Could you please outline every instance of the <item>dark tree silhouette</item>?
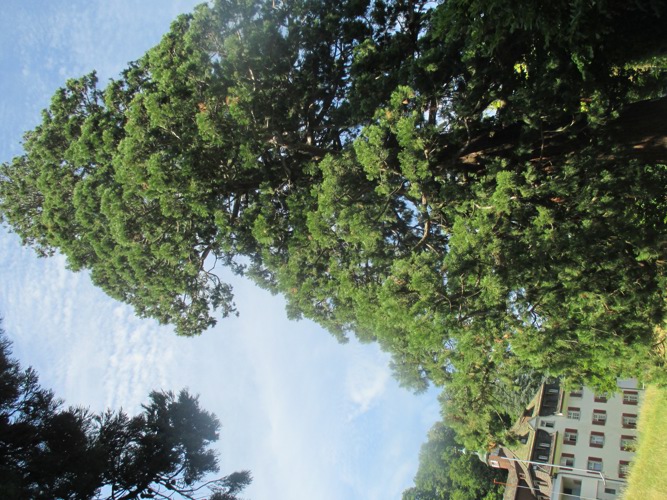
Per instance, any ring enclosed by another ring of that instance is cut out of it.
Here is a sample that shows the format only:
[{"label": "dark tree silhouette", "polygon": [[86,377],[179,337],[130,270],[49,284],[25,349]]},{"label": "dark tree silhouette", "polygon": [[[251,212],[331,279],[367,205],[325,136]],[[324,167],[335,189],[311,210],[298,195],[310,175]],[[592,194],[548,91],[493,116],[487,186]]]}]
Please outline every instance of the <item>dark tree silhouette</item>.
[{"label": "dark tree silhouette", "polygon": [[215,416],[200,407],[197,398],[184,390],[177,394],[169,392],[152,392],[140,415],[130,417],[122,411],[107,410],[99,416],[81,408],[65,408],[52,392],[40,386],[37,375],[31,368],[23,369],[11,355],[10,343],[2,330],[0,334],[0,490],[4,499],[77,499],[106,498],[110,500],[125,500],[141,498],[201,498],[204,492],[219,500],[233,500],[252,481],[249,471],[237,472],[221,478],[209,479],[219,470],[215,453],[208,447],[218,439],[219,422]]}]

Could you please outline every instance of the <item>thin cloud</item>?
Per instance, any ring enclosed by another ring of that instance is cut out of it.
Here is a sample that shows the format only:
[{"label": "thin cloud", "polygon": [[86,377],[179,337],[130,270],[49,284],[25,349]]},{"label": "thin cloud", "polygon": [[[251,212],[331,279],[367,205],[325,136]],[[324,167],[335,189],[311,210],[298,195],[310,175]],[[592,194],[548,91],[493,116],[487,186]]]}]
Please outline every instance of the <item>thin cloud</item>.
[{"label": "thin cloud", "polygon": [[350,369],[347,374],[347,380],[346,384],[347,388],[348,396],[354,407],[348,419],[352,420],[369,411],[381,397],[385,394],[390,374],[387,364],[387,360],[385,357],[383,365],[371,360],[365,360]]}]

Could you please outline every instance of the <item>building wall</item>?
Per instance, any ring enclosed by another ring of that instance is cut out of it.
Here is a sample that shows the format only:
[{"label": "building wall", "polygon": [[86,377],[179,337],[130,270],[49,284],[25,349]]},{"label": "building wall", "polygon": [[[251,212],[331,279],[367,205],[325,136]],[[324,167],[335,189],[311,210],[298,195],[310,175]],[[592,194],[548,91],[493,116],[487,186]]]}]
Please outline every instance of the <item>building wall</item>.
[{"label": "building wall", "polygon": [[551,500],[573,500],[577,498],[595,498],[599,500],[613,500],[618,498],[625,483],[618,481],[606,480],[605,484],[599,479],[566,473],[558,475],[554,481],[554,485]]},{"label": "building wall", "polygon": [[[582,388],[572,391],[563,391],[556,380],[544,384],[515,427],[523,445],[511,449],[502,447],[486,458],[494,458],[492,465],[496,467],[513,467],[520,462],[524,473],[540,491],[534,491],[537,497],[555,500],[574,500],[580,498],[611,500],[619,498],[625,485],[625,479],[620,466],[631,462],[637,433],[636,425],[644,390],[639,387],[636,380],[619,380],[617,393],[608,395],[596,394],[588,388]],[[508,489],[505,497],[515,499],[517,489]],[[576,435],[576,440],[567,438],[568,434]]]},{"label": "building wall", "polygon": [[[619,467],[625,462],[629,463],[634,453],[626,449],[622,449],[622,439],[626,440],[624,444],[634,445],[628,439],[636,439],[637,433],[636,429],[624,425],[623,416],[637,415],[644,390],[638,389],[636,381],[626,381],[619,382],[619,393],[606,395],[606,399],[587,388],[583,388],[578,391],[566,392],[563,396],[560,411],[554,415],[536,417],[535,428],[556,434],[556,450],[553,463],[562,464],[565,457],[573,460],[572,468],[587,469],[592,465],[588,461],[601,463],[601,471],[609,480],[624,479]],[[576,443],[565,438],[568,433],[576,434]],[[579,415],[579,419],[573,418],[575,409]],[[634,397],[638,400],[632,405]],[[568,419],[568,407],[571,411]]]}]

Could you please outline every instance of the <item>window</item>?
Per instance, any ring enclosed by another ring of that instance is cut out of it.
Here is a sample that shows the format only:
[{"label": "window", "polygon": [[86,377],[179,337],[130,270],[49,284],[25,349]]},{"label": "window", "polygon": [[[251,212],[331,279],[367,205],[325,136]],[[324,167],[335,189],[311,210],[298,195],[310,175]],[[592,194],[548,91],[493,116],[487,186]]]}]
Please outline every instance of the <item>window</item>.
[{"label": "window", "polygon": [[607,488],[604,489],[605,494],[610,494],[615,495],[616,493],[616,489],[607,487]]},{"label": "window", "polygon": [[566,467],[574,467],[575,461],[574,456],[575,455],[566,453],[561,453],[560,465]]},{"label": "window", "polygon": [[572,407],[568,407],[567,412],[567,417],[568,419],[579,420],[580,418],[580,408]]},{"label": "window", "polygon": [[638,403],[638,393],[635,391],[624,391],[623,394],[623,402],[624,404],[633,405],[637,405]]},{"label": "window", "polygon": [[595,402],[598,403],[606,403],[608,398],[608,397],[607,393],[602,393],[600,394],[595,394],[594,399]]},{"label": "window", "polygon": [[633,451],[634,446],[635,442],[635,437],[633,436],[622,435],[621,438],[620,447],[622,451]]},{"label": "window", "polygon": [[542,421],[541,424],[542,427],[549,428],[554,428],[555,423],[552,421]]},{"label": "window", "polygon": [[604,410],[594,410],[593,414],[592,423],[595,425],[605,425],[607,417],[606,411]]},{"label": "window", "polygon": [[588,460],[587,465],[587,469],[593,471],[601,472],[602,470],[602,460],[601,458],[593,457],[589,457]]},{"label": "window", "polygon": [[629,471],[629,467],[630,463],[627,461],[620,461],[619,464],[619,470],[618,468],[619,477],[622,478],[626,477]]},{"label": "window", "polygon": [[570,392],[570,397],[575,397],[579,398],[582,397],[583,393],[583,387],[579,386],[581,387],[575,388]]},{"label": "window", "polygon": [[628,428],[632,429],[636,428],[637,419],[637,415],[635,414],[630,414],[624,413],[622,416],[622,425],[624,428]]},{"label": "window", "polygon": [[590,439],[590,443],[589,443],[591,447],[602,448],[604,445],[604,433],[598,432],[591,432]]},{"label": "window", "polygon": [[577,441],[577,430],[575,429],[565,429],[564,434],[564,444],[566,444],[575,445]]}]

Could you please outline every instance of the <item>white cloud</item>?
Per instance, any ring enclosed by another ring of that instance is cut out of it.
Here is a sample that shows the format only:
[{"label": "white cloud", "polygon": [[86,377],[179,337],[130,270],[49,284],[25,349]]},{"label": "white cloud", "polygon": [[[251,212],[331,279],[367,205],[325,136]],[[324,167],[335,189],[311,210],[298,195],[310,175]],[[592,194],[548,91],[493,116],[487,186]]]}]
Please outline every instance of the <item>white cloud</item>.
[{"label": "white cloud", "polygon": [[242,281],[235,283],[242,318],[226,321],[197,339],[177,338],[169,328],[136,318],[128,307],[110,300],[88,282],[87,276],[66,271],[61,258],[37,260],[27,250],[17,247],[17,239],[4,233],[0,238],[0,264],[5,270],[0,289],[0,310],[6,313],[5,327],[16,342],[22,363],[35,365],[43,382],[72,404],[90,405],[96,412],[106,407],[123,408],[134,414],[152,389],[189,389],[201,395],[202,406],[216,413],[224,424],[219,447],[224,471],[251,469],[256,480],[247,493],[248,498],[277,498],[330,500],[397,498],[414,473],[418,449],[426,430],[422,425],[425,412],[437,417],[437,411],[428,410],[434,399],[417,398],[398,388],[388,376],[385,357],[375,346],[356,343],[340,345],[310,322],[291,323],[286,320],[281,300]]},{"label": "white cloud", "polygon": [[348,417],[350,421],[367,412],[385,392],[390,375],[386,357],[383,364],[378,364],[377,360],[367,359],[359,362],[348,371],[346,384],[349,398],[354,405],[354,409]]}]

